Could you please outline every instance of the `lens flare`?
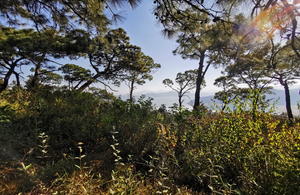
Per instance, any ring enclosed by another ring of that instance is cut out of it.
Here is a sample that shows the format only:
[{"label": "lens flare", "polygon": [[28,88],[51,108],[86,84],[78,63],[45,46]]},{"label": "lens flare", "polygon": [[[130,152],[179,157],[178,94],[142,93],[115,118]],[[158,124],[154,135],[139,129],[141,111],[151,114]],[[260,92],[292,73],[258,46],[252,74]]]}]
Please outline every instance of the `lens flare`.
[{"label": "lens flare", "polygon": [[286,0],[284,4],[276,4],[261,12],[255,19],[252,23],[252,26],[254,26],[258,28],[261,32],[267,32],[268,34],[272,34],[277,30],[287,29],[286,28],[291,22],[295,16],[296,15],[298,15],[297,9],[297,5],[299,5],[300,1],[295,2],[294,4],[289,4]]},{"label": "lens flare", "polygon": [[280,31],[282,33],[286,32],[287,28],[292,22],[295,16],[300,16],[300,14],[297,9],[299,9],[300,4],[300,0],[297,0],[292,4],[285,1],[282,3],[277,3],[272,5],[268,8],[261,12],[250,24],[246,25],[239,24],[232,27],[233,33],[233,40],[238,44],[247,45],[251,47],[251,45],[256,45],[267,40],[270,35],[274,35],[276,30],[276,32]]}]

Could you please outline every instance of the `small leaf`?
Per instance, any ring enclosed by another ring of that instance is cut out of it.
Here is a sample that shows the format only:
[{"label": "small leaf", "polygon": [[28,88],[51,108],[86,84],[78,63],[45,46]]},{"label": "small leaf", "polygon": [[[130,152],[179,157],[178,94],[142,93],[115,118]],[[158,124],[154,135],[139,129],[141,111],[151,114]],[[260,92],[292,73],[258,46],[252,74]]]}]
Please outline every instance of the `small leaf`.
[{"label": "small leaf", "polygon": [[27,170],[31,168],[32,166],[32,164],[30,164],[24,168],[26,169],[24,170]]},{"label": "small leaf", "polygon": [[110,190],[110,193],[113,194],[114,194],[114,192],[111,188]]}]

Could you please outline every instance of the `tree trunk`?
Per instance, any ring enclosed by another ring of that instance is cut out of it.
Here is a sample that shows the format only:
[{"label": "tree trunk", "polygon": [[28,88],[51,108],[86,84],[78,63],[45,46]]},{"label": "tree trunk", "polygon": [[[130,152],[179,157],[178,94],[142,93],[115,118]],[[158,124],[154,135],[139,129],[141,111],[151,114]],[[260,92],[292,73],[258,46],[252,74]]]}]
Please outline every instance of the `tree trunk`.
[{"label": "tree trunk", "polygon": [[201,55],[200,58],[198,72],[197,80],[196,83],[196,87],[195,98],[194,105],[193,109],[197,109],[199,107],[200,103],[200,95],[201,87],[203,80],[203,69],[204,65],[205,51],[204,52],[200,52]]},{"label": "tree trunk", "polygon": [[291,101],[289,89],[288,85],[285,81],[284,86],[286,101],[286,108],[289,120],[293,119],[293,116],[291,106]]},{"label": "tree trunk", "polygon": [[134,84],[134,78],[131,82],[130,87],[130,102],[131,104],[133,100],[133,96]]},{"label": "tree trunk", "polygon": [[252,118],[255,122],[256,120],[256,116],[258,108],[259,98],[259,96],[262,94],[258,93],[256,86],[254,89],[254,92],[252,102]]},{"label": "tree trunk", "polygon": [[[36,67],[35,68],[35,72],[32,78],[32,80],[30,84],[30,87],[34,88],[38,86],[39,78],[38,78],[42,64],[42,61],[37,62],[39,63],[34,63]],[[41,57],[43,58],[41,59],[44,59],[46,54],[44,52]]]},{"label": "tree trunk", "polygon": [[83,81],[84,80],[82,80],[78,82],[74,88],[75,91]]},{"label": "tree trunk", "polygon": [[16,66],[11,66],[11,67],[7,73],[6,73],[3,84],[0,84],[0,93],[4,91],[7,87],[9,82],[10,77],[13,73],[14,71],[14,67]]},{"label": "tree trunk", "polygon": [[89,80],[82,85],[78,90],[81,91],[85,90],[88,86],[89,88],[89,84],[90,86],[97,78],[101,76],[101,75],[102,74],[98,73],[92,77],[93,78]]},{"label": "tree trunk", "polygon": [[38,86],[38,81],[39,83],[38,78],[41,66],[41,63],[37,63],[39,64],[36,64],[35,72],[32,78],[30,85],[30,87],[34,88]]},{"label": "tree trunk", "polygon": [[14,71],[13,73],[14,73],[16,79],[17,85],[17,87],[20,87],[21,86],[20,81],[19,74],[18,73]]},{"label": "tree trunk", "polygon": [[289,120],[293,119],[293,116],[291,106],[291,101],[289,89],[288,85],[286,81],[283,81],[282,75],[279,75],[279,80],[280,84],[284,87],[285,92],[286,104],[286,108]]},{"label": "tree trunk", "polygon": [[183,107],[182,106],[182,94],[177,95],[179,96],[179,108]]}]

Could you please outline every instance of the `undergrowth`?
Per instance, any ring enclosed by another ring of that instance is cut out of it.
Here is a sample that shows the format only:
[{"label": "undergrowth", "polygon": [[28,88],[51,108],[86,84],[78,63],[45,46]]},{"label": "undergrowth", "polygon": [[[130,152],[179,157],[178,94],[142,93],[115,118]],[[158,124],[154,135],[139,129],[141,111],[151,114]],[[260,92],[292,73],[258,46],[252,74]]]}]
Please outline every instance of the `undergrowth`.
[{"label": "undergrowth", "polygon": [[195,111],[173,108],[169,111],[164,107],[155,109],[151,101],[143,96],[136,101],[131,102],[111,97],[104,100],[101,95],[86,92],[68,91],[50,91],[45,88],[33,93],[20,89],[12,89],[1,94],[0,109],[0,194],[160,194],[283,194],[299,194],[300,188],[299,168],[300,148],[300,125],[298,121],[289,121],[257,107],[251,107],[251,102],[236,102],[233,109],[227,108],[224,111],[202,107]]}]

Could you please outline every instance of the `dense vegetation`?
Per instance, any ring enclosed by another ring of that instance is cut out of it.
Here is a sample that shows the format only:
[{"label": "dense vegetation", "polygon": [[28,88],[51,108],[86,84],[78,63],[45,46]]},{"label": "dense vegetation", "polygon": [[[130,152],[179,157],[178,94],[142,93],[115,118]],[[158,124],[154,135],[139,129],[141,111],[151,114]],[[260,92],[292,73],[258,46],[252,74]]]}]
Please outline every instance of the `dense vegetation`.
[{"label": "dense vegetation", "polygon": [[210,109],[205,108],[195,111],[173,109],[168,111],[163,106],[155,110],[150,100],[143,97],[130,103],[117,98],[100,90],[94,93],[63,90],[51,90],[45,86],[35,92],[17,88],[5,91],[1,96],[1,138],[0,142],[1,146],[1,175],[0,182],[2,194],[18,194],[19,192],[33,194],[183,194],[297,194],[299,189],[300,124],[296,121],[290,121],[282,117],[263,112],[257,108],[253,114],[252,102],[236,103],[234,109],[222,112],[220,108]]},{"label": "dense vegetation", "polygon": [[[198,68],[177,74],[174,82],[170,79],[163,80],[163,84],[178,92],[178,105],[168,108],[162,105],[158,108],[144,96],[134,99],[133,92],[136,85],[143,85],[146,81],[154,79],[153,73],[162,66],[145,54],[139,46],[132,45],[124,29],[110,29],[111,23],[123,18],[115,12],[128,3],[134,9],[142,0],[29,0],[23,1],[14,0],[0,2],[0,194],[230,194],[257,194],[264,195],[299,194],[300,188],[300,123],[292,114],[289,87],[299,79],[300,48],[298,22],[300,1],[257,0],[252,2],[243,0],[218,0],[212,1],[200,0],[154,0],[153,12],[158,22],[162,24],[164,35],[169,38],[175,38],[178,44],[173,53],[185,59],[198,60]],[[209,108],[202,104],[200,94],[206,83],[206,73],[211,67],[220,68],[223,76],[215,79],[215,85],[223,89],[214,96],[223,103]],[[275,115],[266,97],[275,82],[280,84],[285,90],[287,117]],[[118,86],[124,81],[129,88],[130,97],[126,102],[103,89],[90,87],[97,82],[111,90],[111,85]],[[193,111],[185,109],[182,105],[184,95],[194,89],[195,93]],[[60,59],[87,59],[90,69],[77,64],[60,64]],[[33,74],[23,74],[23,68],[30,70]]]}]

